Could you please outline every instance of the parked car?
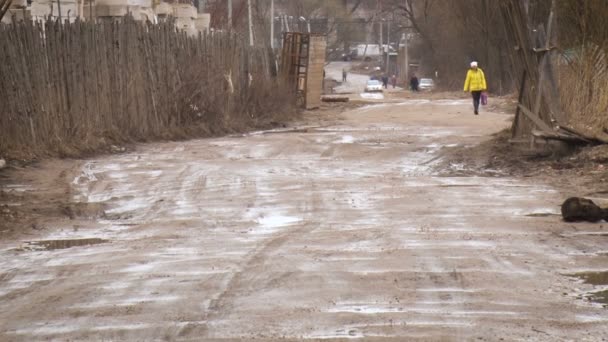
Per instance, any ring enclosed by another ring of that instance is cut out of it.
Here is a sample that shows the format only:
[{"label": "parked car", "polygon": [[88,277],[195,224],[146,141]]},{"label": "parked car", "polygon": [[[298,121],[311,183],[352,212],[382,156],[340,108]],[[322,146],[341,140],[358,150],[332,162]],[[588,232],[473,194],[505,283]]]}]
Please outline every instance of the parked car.
[{"label": "parked car", "polygon": [[351,61],[356,59],[358,55],[356,49],[351,49],[351,50],[348,54],[342,53],[342,55],[341,56],[343,61]]},{"label": "parked car", "polygon": [[421,78],[419,82],[419,89],[422,90],[433,90],[434,88],[434,83],[433,79],[427,78]]},{"label": "parked car", "polygon": [[365,87],[365,92],[381,92],[383,91],[381,82],[377,80],[368,80]]}]

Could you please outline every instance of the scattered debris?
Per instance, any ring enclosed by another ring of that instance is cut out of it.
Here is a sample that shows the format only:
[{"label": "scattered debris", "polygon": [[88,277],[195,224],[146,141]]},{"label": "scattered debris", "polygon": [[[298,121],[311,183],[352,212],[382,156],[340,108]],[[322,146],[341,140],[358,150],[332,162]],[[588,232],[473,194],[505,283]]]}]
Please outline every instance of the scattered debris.
[{"label": "scattered debris", "polygon": [[69,203],[62,206],[62,213],[64,214],[72,220],[76,218],[87,218],[91,219],[96,218],[107,218],[105,210],[105,204],[101,203],[91,203],[79,202],[77,203]]},{"label": "scattered debris", "polygon": [[122,146],[111,145],[111,147],[110,148],[112,153],[124,153],[126,150],[126,148]]},{"label": "scattered debris", "polygon": [[593,302],[598,303],[605,307],[608,306],[608,290],[605,289],[605,286],[608,285],[608,272],[604,271],[597,272],[585,272],[573,274],[570,274],[567,276],[579,278],[586,284],[589,284],[597,287],[601,290],[597,290],[586,293],[583,297]]}]

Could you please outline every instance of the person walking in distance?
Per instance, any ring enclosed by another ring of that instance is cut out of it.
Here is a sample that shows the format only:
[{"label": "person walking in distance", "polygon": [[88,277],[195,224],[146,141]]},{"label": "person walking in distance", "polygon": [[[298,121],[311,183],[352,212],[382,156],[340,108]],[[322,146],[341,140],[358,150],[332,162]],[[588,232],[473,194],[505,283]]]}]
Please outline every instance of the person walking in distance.
[{"label": "person walking in distance", "polygon": [[387,89],[388,89],[389,77],[387,75],[383,75],[385,76],[382,76],[382,83],[384,88]]},{"label": "person walking in distance", "polygon": [[419,91],[419,81],[416,75],[415,74],[411,76],[410,83],[410,87],[412,91],[417,92]]},{"label": "person walking in distance", "polygon": [[396,75],[392,75],[391,80],[391,84],[393,89],[397,88],[396,87],[397,81]]},{"label": "person walking in distance", "polygon": [[479,114],[479,108],[481,97],[482,92],[486,91],[487,87],[485,75],[482,69],[478,67],[478,63],[475,61],[470,63],[470,69],[468,70],[464,86],[464,91],[472,93],[474,108],[474,114],[477,115]]},{"label": "person walking in distance", "polygon": [[347,73],[346,69],[343,69],[342,72],[342,82],[347,82]]}]

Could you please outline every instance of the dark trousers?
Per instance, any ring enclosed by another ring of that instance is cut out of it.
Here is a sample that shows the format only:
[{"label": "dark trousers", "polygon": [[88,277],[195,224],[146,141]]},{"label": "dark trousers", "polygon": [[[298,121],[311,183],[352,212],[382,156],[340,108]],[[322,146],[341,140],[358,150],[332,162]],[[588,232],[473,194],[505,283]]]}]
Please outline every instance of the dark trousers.
[{"label": "dark trousers", "polygon": [[474,91],[470,92],[472,93],[474,107],[474,111],[477,112],[478,112],[481,98],[482,91]]}]

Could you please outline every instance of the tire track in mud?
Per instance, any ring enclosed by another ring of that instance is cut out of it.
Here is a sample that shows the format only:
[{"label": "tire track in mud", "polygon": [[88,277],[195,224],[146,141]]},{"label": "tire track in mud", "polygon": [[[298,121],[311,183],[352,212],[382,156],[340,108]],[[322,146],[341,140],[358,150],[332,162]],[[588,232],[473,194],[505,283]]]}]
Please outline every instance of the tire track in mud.
[{"label": "tire track in mud", "polygon": [[465,327],[472,324],[469,319],[464,319],[450,315],[450,311],[465,311],[464,305],[470,299],[462,275],[453,267],[451,272],[444,272],[449,266],[441,262],[441,258],[427,255],[423,258],[417,258],[417,268],[418,270],[414,289],[416,293],[416,299],[411,305],[416,309],[421,310],[417,317],[412,319],[410,326],[422,325],[429,326],[434,326],[439,330],[443,330],[447,328],[452,328]]},{"label": "tire track in mud", "polygon": [[[263,267],[268,259],[271,257],[272,252],[278,251],[287,241],[294,240],[304,235],[313,231],[317,226],[309,223],[297,228],[293,229],[272,238],[247,256],[247,263],[231,277],[226,286],[216,299],[212,300],[209,306],[209,313],[205,316],[205,320],[212,320],[230,313],[232,299],[238,296],[238,292],[248,284],[256,280],[250,275],[255,274],[257,269]],[[283,272],[289,274],[293,272]]]},{"label": "tire track in mud", "polygon": [[[266,276],[268,271],[267,266],[274,253],[280,250],[286,243],[295,241],[319,228],[319,223],[311,214],[303,218],[301,223],[293,224],[283,227],[285,231],[273,234],[273,236],[261,241],[259,246],[243,257],[244,261],[242,267],[232,273],[220,292],[209,302],[199,323],[190,323],[180,328],[177,334],[180,338],[191,336],[207,335],[210,331],[209,324],[230,315],[234,308],[234,302],[241,295],[247,295],[259,289],[272,288],[280,286],[282,281],[291,277],[297,271],[289,270],[278,270],[269,277],[260,278],[261,275]],[[311,213],[315,213],[322,203],[322,199],[318,193],[314,191],[306,210]],[[283,153],[285,147],[273,153]]]}]

